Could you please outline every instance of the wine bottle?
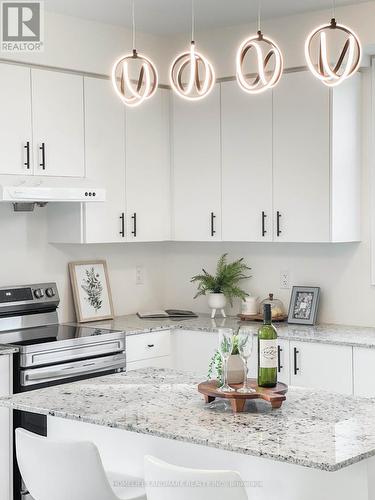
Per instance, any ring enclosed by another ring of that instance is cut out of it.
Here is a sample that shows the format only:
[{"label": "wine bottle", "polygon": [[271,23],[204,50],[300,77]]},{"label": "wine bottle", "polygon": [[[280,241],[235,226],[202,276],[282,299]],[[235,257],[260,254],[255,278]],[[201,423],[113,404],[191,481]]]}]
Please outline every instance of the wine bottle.
[{"label": "wine bottle", "polygon": [[264,324],[258,329],[258,386],[263,387],[275,387],[277,383],[277,359],[278,355],[277,338],[277,333],[272,323],[271,304],[264,304]]}]

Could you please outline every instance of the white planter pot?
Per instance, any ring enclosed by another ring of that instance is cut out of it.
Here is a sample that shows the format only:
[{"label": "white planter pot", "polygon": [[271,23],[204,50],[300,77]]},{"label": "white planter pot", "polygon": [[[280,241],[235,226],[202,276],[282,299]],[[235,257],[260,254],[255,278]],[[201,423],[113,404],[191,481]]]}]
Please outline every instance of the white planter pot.
[{"label": "white planter pot", "polygon": [[239,355],[231,355],[228,360],[228,384],[242,384],[244,381],[244,365],[242,360]]},{"label": "white planter pot", "polygon": [[207,295],[208,299],[208,305],[211,309],[211,319],[215,318],[216,312],[219,309],[223,317],[225,318],[226,316],[224,308],[225,308],[227,301],[227,300],[224,294],[220,293],[210,293]]}]

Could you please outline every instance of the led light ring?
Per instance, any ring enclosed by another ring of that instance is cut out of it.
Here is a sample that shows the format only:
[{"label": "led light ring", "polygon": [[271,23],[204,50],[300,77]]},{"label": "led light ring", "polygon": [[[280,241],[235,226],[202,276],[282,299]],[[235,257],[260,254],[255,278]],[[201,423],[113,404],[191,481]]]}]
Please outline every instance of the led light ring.
[{"label": "led light ring", "polygon": [[[136,107],[146,100],[153,96],[157,89],[158,83],[158,73],[152,61],[143,55],[138,53],[134,50],[132,54],[128,54],[119,58],[115,63],[112,70],[112,82],[116,93],[126,106],[132,107]],[[129,64],[136,59],[142,63],[138,78],[137,80],[132,80],[129,75]],[[120,69],[120,79],[117,75]],[[143,91],[141,86],[144,86]]]},{"label": "led light ring", "polygon": [[[362,49],[360,41],[357,35],[349,28],[336,22],[333,18],[330,23],[319,27],[312,31],[305,41],[305,57],[310,71],[320,80],[326,85],[331,87],[339,85],[347,78],[353,75],[359,69],[362,53]],[[326,31],[329,29],[337,29],[346,33],[348,36],[335,67],[332,69],[328,61]],[[314,40],[319,34],[320,39],[319,50],[319,60],[316,66],[312,61],[312,44]],[[345,67],[341,75],[339,72],[348,53],[348,59]]]},{"label": "led light ring", "polygon": [[[196,51],[194,42],[192,41],[190,51],[178,55],[172,63],[170,71],[170,80],[173,90],[180,96],[186,99],[195,101],[202,99],[208,95],[213,88],[215,81],[215,73],[212,64],[203,55]],[[190,66],[190,73],[188,83],[184,85],[183,80],[184,71]],[[204,76],[203,83],[201,82],[199,72],[199,65],[202,64],[204,68]],[[195,96],[191,93],[195,91]]]},{"label": "led light ring", "polygon": [[[269,38],[265,37],[259,30],[257,34],[245,40],[240,46],[237,53],[236,62],[236,74],[237,80],[240,86],[245,92],[254,94],[262,92],[277,85],[283,73],[283,57],[281,51],[275,42]],[[249,77],[244,74],[243,66],[245,58],[252,48],[256,51],[258,68],[258,72],[251,83]],[[266,72],[267,66],[273,56],[275,60],[275,66],[271,78],[267,79]],[[265,42],[270,48],[263,61],[263,51],[259,41]]]}]

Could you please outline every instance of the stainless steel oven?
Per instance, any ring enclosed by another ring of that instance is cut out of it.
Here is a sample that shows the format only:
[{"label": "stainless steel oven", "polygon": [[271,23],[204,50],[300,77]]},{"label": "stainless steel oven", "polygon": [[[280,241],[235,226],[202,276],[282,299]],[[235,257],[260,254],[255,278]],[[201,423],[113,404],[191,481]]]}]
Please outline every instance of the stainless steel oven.
[{"label": "stainless steel oven", "polygon": [[[0,344],[9,344],[17,346],[20,351],[14,355],[13,392],[17,393],[69,382],[122,371],[126,370],[126,341],[124,332],[85,326],[63,325],[59,324],[57,310],[60,303],[56,283],[39,283],[31,285],[0,288]],[[14,411],[14,428],[22,427],[42,435],[46,435],[46,417],[25,412]],[[13,490],[14,500],[32,500],[20,476],[14,455],[14,483]]]}]

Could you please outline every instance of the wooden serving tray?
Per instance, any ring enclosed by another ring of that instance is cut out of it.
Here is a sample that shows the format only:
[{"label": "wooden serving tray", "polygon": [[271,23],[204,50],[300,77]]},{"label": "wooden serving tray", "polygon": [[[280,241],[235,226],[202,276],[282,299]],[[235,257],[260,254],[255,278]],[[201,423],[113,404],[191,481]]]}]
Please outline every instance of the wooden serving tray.
[{"label": "wooden serving tray", "polygon": [[[263,321],[263,316],[262,314],[252,315],[239,314],[238,317],[239,317],[241,321]],[[277,316],[272,318],[272,322],[283,322],[287,320],[288,316],[284,315],[280,315],[282,316]]]},{"label": "wooden serving tray", "polygon": [[[218,391],[219,383],[215,380],[203,382],[198,385],[198,392],[204,395],[205,403],[212,403],[216,398],[229,399],[234,413],[243,412],[245,407],[246,400],[253,399],[261,399],[271,403],[272,408],[275,409],[280,408],[282,404],[286,399],[285,395],[288,390],[288,386],[280,382],[273,388],[266,388],[258,387],[256,379],[248,379],[248,385],[257,391],[253,393],[244,394],[236,392],[229,392],[227,393]],[[242,386],[242,384],[234,384],[230,386],[239,390]]]}]

